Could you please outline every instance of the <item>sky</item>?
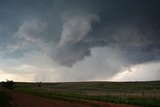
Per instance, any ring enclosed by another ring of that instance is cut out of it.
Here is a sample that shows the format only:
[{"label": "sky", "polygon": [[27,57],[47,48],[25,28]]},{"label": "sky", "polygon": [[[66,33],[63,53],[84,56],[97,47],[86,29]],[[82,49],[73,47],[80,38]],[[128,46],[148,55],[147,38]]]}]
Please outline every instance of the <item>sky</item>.
[{"label": "sky", "polygon": [[10,80],[32,82],[40,81],[45,82],[58,82],[81,81],[147,81],[160,80],[160,6],[160,0],[0,0],[0,81]]}]

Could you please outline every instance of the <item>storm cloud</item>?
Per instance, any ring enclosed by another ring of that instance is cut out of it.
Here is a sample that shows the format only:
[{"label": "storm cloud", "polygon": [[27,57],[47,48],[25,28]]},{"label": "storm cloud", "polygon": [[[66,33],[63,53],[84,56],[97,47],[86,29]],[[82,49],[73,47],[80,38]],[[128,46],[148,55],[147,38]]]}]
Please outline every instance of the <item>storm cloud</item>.
[{"label": "storm cloud", "polygon": [[[76,77],[72,80],[79,80],[79,75],[83,75],[85,71],[87,76],[82,79],[88,80],[100,78],[107,78],[111,77],[117,73],[122,72],[126,68],[140,64],[145,65],[145,63],[156,62],[160,61],[160,10],[159,6],[160,2],[157,0],[149,1],[151,0],[125,0],[121,1],[115,0],[84,0],[82,1],[76,0],[17,0],[15,1],[0,1],[0,48],[1,52],[0,55],[1,60],[5,60],[4,62],[9,60],[18,61],[20,64],[25,65],[29,64],[38,68],[34,71],[36,71],[43,66],[44,71],[53,71],[45,68],[55,69],[59,75],[64,75],[68,71],[77,71],[76,73],[72,73],[66,80],[72,77]],[[5,69],[5,63],[0,66]]]}]

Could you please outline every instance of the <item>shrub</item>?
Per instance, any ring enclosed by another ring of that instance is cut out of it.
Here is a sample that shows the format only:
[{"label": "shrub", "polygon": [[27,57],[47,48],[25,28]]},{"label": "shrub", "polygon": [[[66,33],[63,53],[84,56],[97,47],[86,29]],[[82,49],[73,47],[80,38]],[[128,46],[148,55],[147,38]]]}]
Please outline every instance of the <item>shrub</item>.
[{"label": "shrub", "polygon": [[14,82],[11,80],[7,80],[5,83],[3,80],[2,85],[2,87],[10,89],[14,89],[15,87]]}]

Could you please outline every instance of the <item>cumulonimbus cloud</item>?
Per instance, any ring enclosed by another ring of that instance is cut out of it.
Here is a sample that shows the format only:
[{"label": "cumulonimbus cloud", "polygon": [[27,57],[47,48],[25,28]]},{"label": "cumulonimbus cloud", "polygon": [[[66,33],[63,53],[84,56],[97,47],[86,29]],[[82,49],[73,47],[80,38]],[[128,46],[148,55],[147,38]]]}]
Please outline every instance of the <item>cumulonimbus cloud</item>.
[{"label": "cumulonimbus cloud", "polygon": [[100,21],[100,17],[96,14],[92,13],[82,13],[78,12],[80,13],[67,14],[63,15],[62,19],[63,23],[62,25],[62,29],[59,42],[57,46],[56,52],[53,52],[57,54],[52,54],[52,50],[50,56],[57,62],[62,65],[70,67],[77,62],[82,60],[85,58],[83,57],[89,56],[91,52],[89,46],[84,43],[85,38],[89,36],[89,34],[93,31],[93,27],[95,23]]},{"label": "cumulonimbus cloud", "polygon": [[78,42],[85,38],[92,30],[92,25],[100,20],[100,17],[97,15],[92,13],[86,14],[88,13],[83,14],[85,13],[80,13],[72,15],[68,16],[65,16],[62,18],[64,23],[63,24],[63,31],[62,31],[60,40],[58,46],[64,46],[69,44],[73,44]]},{"label": "cumulonimbus cloud", "polygon": [[34,20],[25,21],[19,28],[15,35],[19,38],[25,40],[29,42],[34,42],[41,41],[43,35],[44,37],[45,33],[45,30],[47,25],[46,24],[46,23],[41,21],[37,19],[32,19]]},{"label": "cumulonimbus cloud", "polygon": [[[133,1],[127,2],[127,0],[122,1],[94,0],[81,1],[77,0],[53,0],[55,1],[41,0],[36,1],[30,0],[23,0],[19,1],[3,1],[0,7],[1,13],[0,17],[1,21],[0,35],[5,35],[0,37],[0,47],[2,60],[7,58],[11,58],[16,60],[21,58],[26,61],[28,54],[32,54],[29,57],[35,55],[35,56],[40,69],[43,68],[40,64],[44,63],[48,63],[46,59],[42,60],[42,56],[46,56],[46,57],[54,62],[58,63],[61,66],[55,70],[58,71],[63,65],[68,67],[66,71],[72,69],[74,72],[73,68],[78,69],[80,73],[81,71],[88,72],[92,68],[95,72],[90,73],[86,78],[91,77],[97,75],[99,71],[104,71],[102,74],[106,72],[106,75],[110,76],[115,74],[121,71],[121,66],[131,66],[135,64],[139,64],[154,61],[160,60],[160,32],[159,19],[160,15],[158,14],[159,10],[159,1],[147,1],[142,0],[141,2],[137,1]],[[85,63],[84,62],[88,59],[93,59],[93,61],[87,61],[84,66],[81,62]],[[33,64],[34,58],[29,62]],[[16,35],[13,39],[11,35]],[[80,67],[81,68],[75,68],[76,65]],[[113,55],[116,51],[116,57]],[[99,50],[100,47],[104,48],[101,50]],[[105,62],[100,60],[105,59]],[[106,53],[105,56],[101,54]],[[79,69],[84,67],[86,69]],[[8,31],[4,31],[5,28]],[[55,64],[49,64],[52,66]],[[95,53],[100,52],[97,54],[93,54]],[[69,78],[74,76],[70,76]]]}]

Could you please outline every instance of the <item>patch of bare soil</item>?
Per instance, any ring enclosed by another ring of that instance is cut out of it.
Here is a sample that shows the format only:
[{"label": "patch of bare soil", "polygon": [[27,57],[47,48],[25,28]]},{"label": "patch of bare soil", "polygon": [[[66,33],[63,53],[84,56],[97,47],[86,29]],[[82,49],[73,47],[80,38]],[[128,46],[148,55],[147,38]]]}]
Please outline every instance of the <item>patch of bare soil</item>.
[{"label": "patch of bare soil", "polygon": [[117,104],[104,102],[92,101],[87,101],[73,102],[57,100],[53,99],[49,99],[36,96],[25,94],[11,90],[5,90],[4,92],[10,96],[11,96],[12,100],[11,99],[10,106],[13,107],[135,107],[137,106],[122,104]]}]

